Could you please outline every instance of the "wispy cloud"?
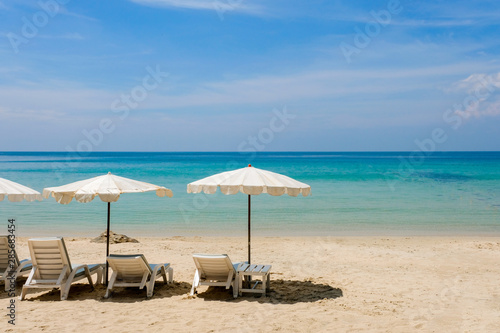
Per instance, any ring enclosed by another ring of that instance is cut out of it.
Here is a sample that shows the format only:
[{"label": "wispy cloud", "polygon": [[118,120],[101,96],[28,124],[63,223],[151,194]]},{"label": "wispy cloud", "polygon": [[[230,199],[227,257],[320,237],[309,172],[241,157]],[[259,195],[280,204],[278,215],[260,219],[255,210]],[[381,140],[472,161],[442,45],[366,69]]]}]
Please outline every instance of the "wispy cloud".
[{"label": "wispy cloud", "polygon": [[157,6],[172,7],[176,7],[202,10],[211,9],[215,8],[213,6],[214,1],[208,0],[132,0],[133,2],[144,5]]},{"label": "wispy cloud", "polygon": [[388,2],[383,2],[370,4],[370,8],[360,7],[358,2],[340,2],[336,1],[329,4],[329,10],[320,12],[316,12],[309,10],[295,13],[298,15],[306,13],[313,13],[318,17],[327,17],[331,20],[340,22],[367,23],[376,21],[373,13],[380,13],[385,12],[384,16],[388,15],[390,25],[412,28],[450,28],[457,27],[498,25],[498,6],[496,6],[490,1],[458,1],[454,2],[454,6],[450,6],[449,3],[441,1],[420,3],[416,2],[401,1],[398,7],[402,10],[397,13],[393,12],[389,13],[387,6]]},{"label": "wispy cloud", "polygon": [[61,117],[65,115],[63,114],[65,113],[57,111],[48,109],[48,110],[42,109],[44,110],[36,109],[37,110],[31,109],[14,109],[10,108],[0,107],[0,117],[4,119],[8,118],[13,119],[26,119],[31,121],[35,120],[44,121],[52,121]]},{"label": "wispy cloud", "polygon": [[244,13],[254,15],[263,14],[262,7],[254,4],[250,4],[245,0],[174,0],[129,0],[138,4],[148,6],[162,7],[179,8],[197,10],[227,11]]},{"label": "wispy cloud", "polygon": [[66,34],[58,35],[42,35],[38,36],[41,38],[48,39],[59,39],[78,40],[84,40],[85,38],[81,35],[78,33],[64,33]]},{"label": "wispy cloud", "polygon": [[99,21],[96,18],[73,12],[69,11],[66,7],[61,6],[59,9],[60,13],[64,15],[70,16],[89,21]]},{"label": "wispy cloud", "polygon": [[[3,87],[0,90],[0,108],[3,108],[3,117],[29,117],[40,112],[45,120],[52,116],[54,120],[59,116],[63,114],[69,115],[108,109],[112,101],[120,95],[118,93],[82,88],[43,84],[30,84],[24,84],[19,87]],[[73,85],[68,82],[67,86]]]},{"label": "wispy cloud", "polygon": [[[388,70],[383,68],[368,70],[364,69],[356,70],[314,70],[285,75],[263,75],[241,79],[207,82],[199,85],[187,94],[174,96],[152,96],[148,101],[151,108],[161,107],[166,108],[197,106],[250,104],[267,103],[280,103],[284,101],[295,101],[302,100],[346,98],[359,95],[365,98],[380,97],[386,95],[408,92],[438,89],[436,81],[449,82],[462,73],[470,73],[476,64],[460,63],[446,65],[394,70]],[[434,85],[428,84],[434,81]]]},{"label": "wispy cloud", "polygon": [[422,19],[418,20],[412,19],[397,20],[397,19],[390,23],[400,26],[417,27],[433,27],[440,28],[457,27],[474,26],[479,24],[478,20],[468,19],[435,19],[431,20],[427,19]]},{"label": "wispy cloud", "polygon": [[[364,100],[378,101],[384,100],[383,96],[391,96],[395,94],[418,91],[437,91],[437,87],[428,84],[433,80],[452,80],[456,74],[470,70],[470,65],[465,63],[436,67],[430,67],[391,71],[385,69],[375,70],[314,70],[285,75],[263,75],[238,79],[207,82],[192,86],[188,92],[176,93],[168,90],[158,90],[149,94],[147,99],[140,103],[136,111],[153,110],[164,111],[182,108],[202,108],[202,110],[213,110],[214,107],[242,105],[259,105],[259,103],[268,103],[277,104],[287,102],[307,101],[328,106],[335,105],[338,98],[358,100],[357,96],[363,96]],[[0,107],[29,115],[32,110],[51,110],[71,116],[85,112],[110,112],[111,103],[131,88],[126,88],[122,91],[85,88],[70,82],[53,82],[47,81],[42,83],[19,83],[18,87],[4,87],[0,89]]]},{"label": "wispy cloud", "polygon": [[[416,28],[423,27],[421,28],[432,27],[440,28],[453,27],[468,26],[480,24],[486,24],[486,22],[481,20],[478,18],[448,18],[444,17],[440,18],[413,18],[405,17],[403,12],[400,16],[392,15],[388,24],[398,26]],[[339,16],[336,14],[333,16],[329,18],[337,21],[357,23],[368,23],[375,22],[375,18],[367,13],[363,15],[358,14],[351,16]]]},{"label": "wispy cloud", "polygon": [[17,73],[26,71],[25,68],[18,66],[13,66],[11,67],[0,67],[0,73],[4,74],[9,73]]},{"label": "wispy cloud", "polygon": [[456,20],[464,19],[484,20],[488,20],[492,19],[497,21],[499,8],[495,2],[488,0],[478,0],[473,2],[465,0],[464,1],[456,0],[453,6],[444,1],[414,3],[409,6],[411,12],[420,17],[430,17],[448,19],[456,18]]}]

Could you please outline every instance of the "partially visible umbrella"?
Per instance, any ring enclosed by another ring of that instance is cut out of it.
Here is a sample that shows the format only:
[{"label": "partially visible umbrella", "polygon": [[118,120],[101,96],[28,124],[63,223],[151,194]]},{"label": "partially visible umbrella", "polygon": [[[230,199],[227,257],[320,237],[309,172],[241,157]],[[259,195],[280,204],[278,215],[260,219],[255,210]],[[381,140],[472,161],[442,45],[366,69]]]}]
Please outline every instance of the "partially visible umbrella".
[{"label": "partially visible umbrella", "polygon": [[[18,183],[2,178],[0,178],[0,201],[3,201],[6,196],[10,202],[20,202],[24,200],[31,202],[36,200],[40,201],[42,200],[42,196],[39,192]],[[12,231],[9,230],[9,245],[10,245],[12,234],[10,234]],[[9,275],[15,272],[15,268],[13,272],[9,267]],[[15,251],[15,242],[13,250]],[[7,258],[5,258],[5,262],[7,262]],[[6,286],[8,281],[5,281]],[[8,221],[11,222],[11,220]]]},{"label": "partially visible umbrella", "polygon": [[[52,195],[58,203],[67,204],[74,198],[79,202],[86,203],[92,201],[97,195],[103,201],[108,203],[107,228],[107,239],[106,258],[109,254],[110,209],[110,203],[117,201],[122,193],[138,193],[152,191],[156,191],[157,196],[162,197],[173,197],[172,191],[164,187],[151,184],[113,175],[110,172],[106,175],[100,176],[85,180],[80,181],[57,187],[44,188],[43,193],[43,197],[48,198]],[[106,285],[108,282],[108,265],[106,261]]]},{"label": "partially visible umbrella", "polygon": [[25,186],[3,178],[0,178],[0,201],[3,201],[6,196],[10,202],[20,202],[24,200],[31,202],[36,200],[41,201],[43,196],[38,192],[30,188]]},{"label": "partially visible umbrella", "polygon": [[187,185],[187,193],[199,193],[202,191],[208,194],[215,194],[218,186],[221,192],[227,195],[240,192],[248,195],[248,264],[250,264],[251,254],[251,195],[258,195],[262,193],[267,193],[274,196],[279,196],[286,194],[296,197],[300,194],[307,197],[311,191],[310,186],[304,183],[295,180],[287,176],[249,166],[248,167],[221,173],[193,182]]}]

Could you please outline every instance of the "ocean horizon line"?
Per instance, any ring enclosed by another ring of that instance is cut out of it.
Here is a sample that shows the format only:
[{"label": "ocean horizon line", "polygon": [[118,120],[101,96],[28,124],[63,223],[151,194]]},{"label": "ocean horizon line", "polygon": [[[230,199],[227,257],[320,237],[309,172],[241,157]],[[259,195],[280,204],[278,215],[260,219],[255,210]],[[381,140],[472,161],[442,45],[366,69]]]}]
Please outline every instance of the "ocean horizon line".
[{"label": "ocean horizon line", "polygon": [[183,151],[149,151],[145,150],[141,151],[131,150],[113,150],[85,152],[71,151],[61,151],[41,150],[37,151],[25,150],[0,150],[0,153],[59,153],[80,154],[85,155],[97,153],[234,153],[245,154],[254,153],[258,154],[275,153],[407,153],[420,152],[427,153],[430,155],[434,153],[498,153],[500,150],[437,150],[433,151],[415,150],[340,150],[334,150],[330,151],[324,150],[287,150],[265,151],[227,151],[223,150],[217,151],[189,151],[191,150]]}]

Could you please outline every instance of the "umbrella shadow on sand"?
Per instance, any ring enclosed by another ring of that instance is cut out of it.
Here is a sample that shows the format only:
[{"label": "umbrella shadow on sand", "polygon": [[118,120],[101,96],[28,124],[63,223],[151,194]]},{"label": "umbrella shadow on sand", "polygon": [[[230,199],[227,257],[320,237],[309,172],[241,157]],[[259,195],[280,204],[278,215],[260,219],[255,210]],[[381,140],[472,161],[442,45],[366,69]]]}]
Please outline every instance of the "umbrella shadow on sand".
[{"label": "umbrella shadow on sand", "polygon": [[[106,287],[101,284],[95,286],[94,290],[87,284],[73,284],[67,300],[64,302],[71,301],[94,300],[105,302],[131,303],[147,301],[146,292],[145,288],[141,290],[137,287],[133,288],[115,288],[110,298],[104,298]],[[191,284],[184,282],[177,282],[175,281],[171,284],[165,285],[160,281],[158,281],[154,289],[154,293],[152,299],[171,298],[169,297],[184,295],[190,291]],[[60,289],[52,289],[54,290],[39,292],[39,295],[28,294],[28,297],[23,301],[60,301]]]},{"label": "umbrella shadow on sand", "polygon": [[196,297],[204,299],[206,301],[253,301],[261,303],[280,304],[290,304],[314,302],[326,299],[335,299],[343,296],[342,290],[326,284],[315,283],[310,281],[285,280],[279,279],[270,281],[270,291],[266,293],[266,296],[256,295],[245,293],[236,299],[233,298],[231,289],[229,291],[222,287],[209,287],[207,290],[196,295]]}]

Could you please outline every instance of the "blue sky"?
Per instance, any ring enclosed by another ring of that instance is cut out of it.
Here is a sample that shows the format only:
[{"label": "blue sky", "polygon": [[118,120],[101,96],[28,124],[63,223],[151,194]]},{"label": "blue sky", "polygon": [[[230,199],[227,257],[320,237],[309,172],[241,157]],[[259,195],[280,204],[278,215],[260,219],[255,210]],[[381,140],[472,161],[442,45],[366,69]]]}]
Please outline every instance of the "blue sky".
[{"label": "blue sky", "polygon": [[500,4],[496,1],[338,1],[155,0],[87,1],[64,0],[0,0],[0,151],[236,151],[240,150],[291,151],[500,150]]}]

